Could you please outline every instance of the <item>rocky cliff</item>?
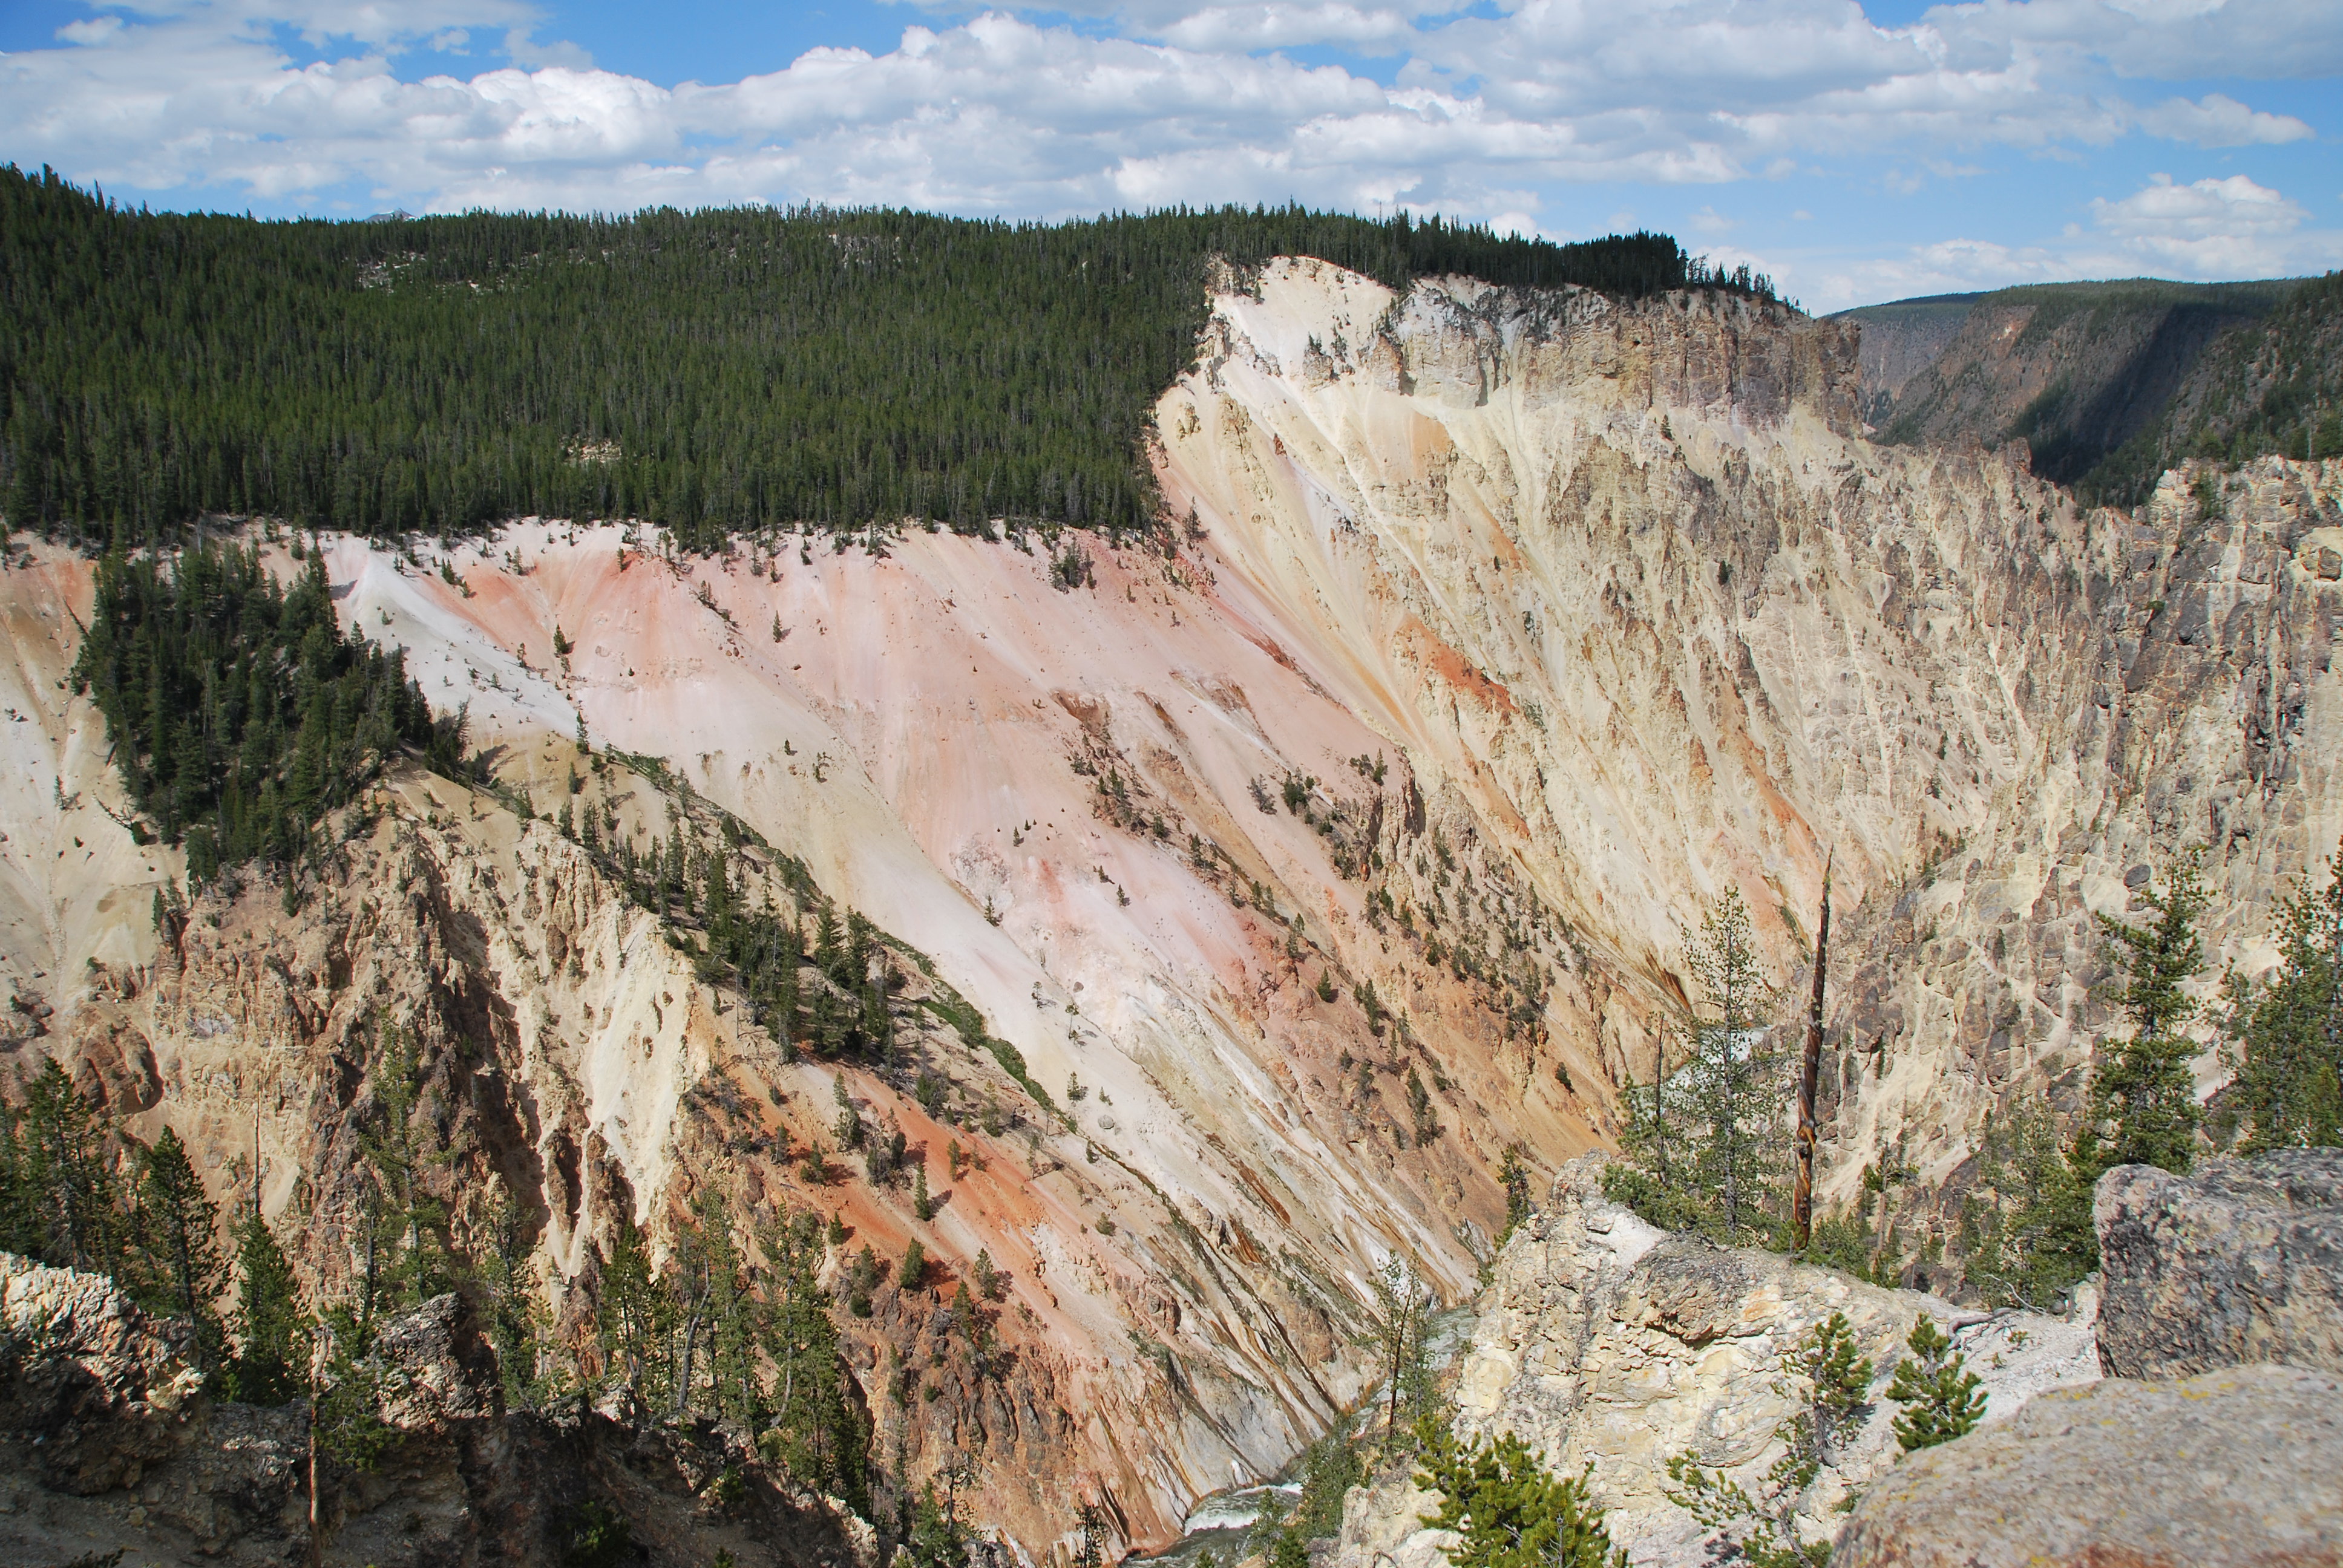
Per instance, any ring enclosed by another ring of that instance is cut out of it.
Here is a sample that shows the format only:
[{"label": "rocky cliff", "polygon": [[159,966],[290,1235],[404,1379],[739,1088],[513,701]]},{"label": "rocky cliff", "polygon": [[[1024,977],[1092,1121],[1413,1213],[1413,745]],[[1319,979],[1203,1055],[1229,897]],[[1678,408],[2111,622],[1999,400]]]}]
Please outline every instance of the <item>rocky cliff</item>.
[{"label": "rocky cliff", "polygon": [[641,1412],[574,1400],[541,1412],[506,1412],[494,1359],[459,1297],[446,1294],[387,1324],[381,1343],[389,1371],[386,1445],[370,1470],[317,1462],[317,1520],[309,1508],[312,1465],[307,1402],[259,1409],[208,1398],[179,1324],[150,1316],[103,1277],[42,1267],[0,1252],[0,1548],[26,1563],[179,1563],[439,1568],[496,1561],[550,1568],[593,1558],[578,1552],[580,1523],[620,1523],[637,1560],[701,1564],[721,1550],[740,1563],[791,1568],[876,1568],[873,1533],[836,1503],[793,1486],[736,1432],[647,1421]]},{"label": "rocky cliff", "polygon": [[[916,1237],[957,1279],[982,1249],[1013,1275],[1000,1322],[1017,1372],[991,1380],[945,1356],[937,1299],[890,1291],[849,1330],[886,1460],[914,1480],[975,1449],[980,1515],[1036,1554],[1070,1542],[1075,1503],[1102,1502],[1122,1543],[1163,1541],[1200,1493],[1271,1473],[1367,1385],[1355,1348],[1370,1270],[1396,1251],[1461,1300],[1503,1214],[1496,1163],[1515,1144],[1545,1173],[1612,1138],[1617,1086],[1646,1080],[1685,995],[1684,935],[1728,885],[1748,899],[1777,985],[1797,985],[1826,857],[1837,867],[1822,1195],[1841,1205],[1889,1151],[1918,1173],[1902,1220],[1916,1249],[1938,1235],[1984,1114],[2020,1086],[2069,1089],[2106,1015],[2092,911],[2117,911],[2184,846],[2206,846],[2211,950],[2249,970],[2267,960],[2269,900],[2343,833],[2334,764],[2343,467],[2267,459],[2201,490],[2181,473],[2137,515],[2092,511],[2003,457],[1875,447],[1858,434],[1853,330],[1726,295],[1611,300],[1425,283],[1405,297],[1320,263],[1297,260],[1222,279],[1200,363],[1158,406],[1156,465],[1176,537],[1120,547],[1086,536],[766,538],[712,558],[670,558],[640,531],[531,520],[452,550],[322,542],[345,626],[403,647],[435,704],[467,701],[495,790],[402,772],[344,822],[337,869],[310,886],[218,888],[159,929],[151,910],[176,859],[133,830],[97,716],[65,688],[91,568],[62,551],[22,546],[0,582],[13,660],[0,666],[0,941],[11,1071],[55,1052],[142,1131],[177,1127],[215,1181],[304,1224],[304,1271],[329,1284],[350,1259],[334,1215],[362,1033],[386,1016],[418,1030],[448,1152],[447,1185],[538,1193],[544,1288],[561,1311],[583,1312],[596,1247],[625,1211],[653,1231],[709,1182],[769,1209],[817,1206],[886,1253]],[[896,1073],[787,1060],[548,819],[566,800],[639,840],[695,821],[769,880],[787,859],[897,942],[910,1050]],[[839,1086],[872,1118],[895,1117],[949,1199],[924,1221],[898,1190],[809,1181],[787,1157],[831,1123]],[[946,1361],[914,1401],[888,1368]]]},{"label": "rocky cliff", "polygon": [[[1840,1506],[1888,1472],[1901,1456],[1890,1429],[1896,1408],[1880,1397],[1916,1317],[1924,1312],[1949,1330],[1986,1384],[1988,1422],[2011,1416],[2039,1392],[2097,1380],[2089,1292],[2068,1317],[1968,1312],[1918,1292],[1886,1290],[1763,1251],[1717,1249],[1695,1238],[1658,1231],[1601,1195],[1601,1155],[1565,1166],[1548,1199],[1501,1254],[1453,1389],[1458,1429],[1468,1436],[1519,1435],[1561,1474],[1585,1471],[1612,1536],[1638,1564],[1695,1564],[1711,1560],[1705,1531],[1668,1499],[1670,1458],[1685,1452],[1757,1493],[1764,1474],[1785,1452],[1780,1431],[1799,1396],[1792,1353],[1803,1335],[1836,1312],[1875,1374],[1871,1398],[1802,1500],[1797,1527],[1807,1541],[1829,1541],[1841,1524]],[[1440,1568],[1448,1534],[1422,1526],[1434,1502],[1402,1465],[1351,1496],[1333,1563]]]}]

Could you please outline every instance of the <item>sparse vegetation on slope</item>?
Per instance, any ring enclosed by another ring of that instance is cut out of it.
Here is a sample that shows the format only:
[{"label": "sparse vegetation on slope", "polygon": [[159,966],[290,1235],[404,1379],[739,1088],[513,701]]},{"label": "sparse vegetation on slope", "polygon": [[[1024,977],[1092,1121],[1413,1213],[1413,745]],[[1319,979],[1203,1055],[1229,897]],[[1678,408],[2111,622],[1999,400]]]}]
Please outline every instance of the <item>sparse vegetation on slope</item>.
[{"label": "sparse vegetation on slope", "polygon": [[1315,255],[1403,287],[1412,276],[1459,272],[1509,285],[1583,285],[1631,296],[1701,284],[1770,294],[1765,278],[1712,273],[1666,236],[1644,233],[1565,246],[1399,216],[1381,222],[1299,209],[1176,211],[1052,225],[972,221],[890,210],[657,210],[621,219],[482,214],[358,225],[130,212],[14,166],[0,170],[0,487],[10,525],[90,539],[151,541],[203,512],[268,516],[376,534],[463,530],[511,516],[636,517],[667,525],[690,548],[738,531],[806,524],[840,531],[922,518],[969,529],[1002,516],[1120,530],[1151,527],[1158,508],[1140,446],[1153,399],[1192,360],[1212,256],[1242,266],[1282,254]]}]

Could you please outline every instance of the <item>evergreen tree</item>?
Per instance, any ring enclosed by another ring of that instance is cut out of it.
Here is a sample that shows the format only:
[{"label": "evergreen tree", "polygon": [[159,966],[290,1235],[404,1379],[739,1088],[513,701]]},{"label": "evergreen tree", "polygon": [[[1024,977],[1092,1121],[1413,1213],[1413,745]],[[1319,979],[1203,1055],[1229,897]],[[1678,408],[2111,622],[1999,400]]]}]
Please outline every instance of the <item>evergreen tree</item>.
[{"label": "evergreen tree", "polygon": [[39,1257],[44,1248],[39,1190],[35,1181],[30,1130],[19,1108],[0,1105],[0,1250],[29,1257]]},{"label": "evergreen tree", "polygon": [[317,1452],[348,1470],[371,1472],[398,1435],[396,1429],[381,1419],[380,1404],[387,1371],[376,1351],[374,1329],[346,1306],[328,1311],[315,1330],[322,1342],[323,1356],[313,1355],[309,1384],[312,1437]]},{"label": "evergreen tree", "polygon": [[910,1561],[918,1568],[965,1568],[971,1533],[940,1502],[931,1482],[923,1489],[913,1513],[913,1521],[906,1543]]},{"label": "evergreen tree", "polygon": [[126,1211],[106,1132],[96,1113],[52,1056],[27,1086],[17,1157],[25,1239],[32,1242],[29,1254],[51,1265],[111,1274],[118,1273],[125,1259]]},{"label": "evergreen tree", "polygon": [[2077,1172],[2048,1103],[2037,1094],[2017,1098],[2004,1117],[1988,1116],[1981,1141],[1975,1183],[1964,1199],[1963,1221],[1966,1280],[1996,1305],[2023,1305],[2040,1311],[2056,1311],[2076,1284],[2099,1264],[2089,1185]]},{"label": "evergreen tree", "polygon": [[14,525],[80,541],[150,543],[208,512],[312,520],[375,536],[465,532],[506,517],[639,518],[665,526],[686,549],[801,524],[879,543],[906,518],[977,532],[995,520],[1127,532],[1156,527],[1161,504],[1142,446],[1155,400],[1192,361],[1216,258],[1243,270],[1278,254],[1319,256],[1405,289],[1414,277],[1457,273],[1527,286],[1584,285],[1630,297],[1691,286],[1769,295],[1764,277],[1711,270],[1663,235],[1637,234],[1564,246],[1403,215],[1379,221],[1286,207],[1121,215],[1061,224],[1011,224],[887,210],[653,210],[621,218],[476,213],[387,224],[301,222],[126,211],[55,178],[0,168],[0,506]]},{"label": "evergreen tree", "polygon": [[1387,1387],[1386,1432],[1394,1441],[1403,1431],[1403,1410],[1420,1408],[1429,1390],[1427,1337],[1435,1300],[1432,1288],[1407,1261],[1393,1252],[1368,1280],[1372,1297],[1368,1327],[1356,1342],[1374,1352]]},{"label": "evergreen tree", "polygon": [[2088,1180],[2118,1164],[2148,1164],[2180,1172],[2189,1169],[2201,1113],[2189,1065],[2198,1048],[2181,1030],[2198,1008],[2181,988],[2203,968],[2202,948],[2195,922],[2209,900],[2193,858],[2172,873],[2164,890],[2145,890],[2141,899],[2156,918],[2142,926],[2099,915],[2101,930],[2124,950],[2119,960],[2124,978],[2118,999],[2132,1028],[2128,1038],[2111,1044],[2102,1040],[2091,1082],[2089,1120],[2077,1141],[2075,1163]]},{"label": "evergreen tree", "polygon": [[136,1221],[140,1256],[137,1271],[140,1293],[150,1305],[182,1320],[191,1330],[196,1367],[208,1376],[221,1371],[222,1332],[215,1307],[226,1274],[219,1246],[217,1208],[210,1201],[176,1131],[166,1126],[153,1145],[138,1150]]},{"label": "evergreen tree", "polygon": [[1351,1487],[1364,1483],[1370,1477],[1358,1442],[1344,1427],[1339,1427],[1314,1442],[1301,1461],[1302,1488],[1294,1508],[1267,1553],[1272,1568],[1309,1568],[1309,1543],[1338,1535],[1342,1527],[1346,1494]]},{"label": "evergreen tree", "polygon": [[1788,1358],[1792,1374],[1789,1392],[1800,1402],[1792,1445],[1818,1466],[1835,1461],[1841,1437],[1869,1406],[1868,1396],[1874,1370],[1869,1359],[1860,1355],[1847,1319],[1836,1311],[1804,1334]]},{"label": "evergreen tree", "polygon": [[2219,1098],[2219,1115],[2236,1131],[2238,1151],[2251,1154],[2288,1148],[2331,1147],[2343,1142],[2343,849],[2328,865],[2328,881],[2317,894],[2299,888],[2278,910],[2278,964],[2257,987],[2232,972],[2227,979],[2224,1055],[2234,1079]]},{"label": "evergreen tree", "polygon": [[1531,1181],[1529,1170],[1517,1147],[1507,1146],[1501,1159],[1500,1176],[1506,1196],[1506,1224],[1496,1244],[1500,1249],[1531,1213]]},{"label": "evergreen tree", "polygon": [[764,1292],[766,1312],[759,1343],[771,1372],[769,1422],[759,1442],[768,1456],[783,1464],[791,1474],[854,1502],[867,1498],[868,1422],[858,1402],[849,1396],[853,1382],[841,1356],[840,1342],[818,1277],[823,1259],[823,1231],[819,1215],[805,1211],[771,1223],[759,1236],[759,1249],[765,1258]]},{"label": "evergreen tree", "polygon": [[1555,1477],[1519,1437],[1508,1432],[1487,1444],[1477,1439],[1459,1442],[1450,1423],[1427,1415],[1417,1425],[1421,1468],[1413,1481],[1438,1499],[1436,1512],[1420,1517],[1427,1527],[1455,1532],[1459,1539],[1444,1552],[1453,1568],[1625,1568],[1626,1554],[1614,1544],[1584,1477]]},{"label": "evergreen tree", "polygon": [[225,1381],[231,1398],[250,1404],[278,1405],[289,1402],[306,1387],[310,1360],[310,1325],[301,1305],[299,1286],[289,1261],[257,1209],[247,1211],[236,1228],[236,1303],[233,1319],[236,1350]]},{"label": "evergreen tree", "polygon": [[[755,1307],[745,1275],[746,1261],[736,1241],[721,1195],[712,1186],[702,1189],[675,1235],[676,1243],[664,1283],[677,1303],[675,1408],[678,1413],[696,1410],[753,1422],[759,1409],[752,1350],[755,1332]],[[724,1381],[728,1374],[744,1381],[728,1389]]]},{"label": "evergreen tree", "polygon": [[511,1410],[536,1405],[548,1384],[541,1367],[548,1328],[535,1287],[530,1256],[536,1229],[529,1212],[508,1188],[502,1193],[492,1221],[495,1249],[479,1281],[485,1291],[488,1336],[496,1352],[506,1404]]},{"label": "evergreen tree", "polygon": [[1687,964],[1702,990],[1709,1016],[1692,1020],[1688,1058],[1671,1072],[1662,1062],[1655,1083],[1631,1095],[1629,1126],[1622,1140],[1622,1157],[1604,1170],[1605,1193],[1668,1229],[1696,1230],[1727,1244],[1770,1237],[1775,1226],[1772,1208],[1785,1166],[1785,1072],[1766,1024],[1767,993],[1747,911],[1737,889],[1730,889],[1704,919],[1701,938],[1691,947]]},{"label": "evergreen tree", "polygon": [[1823,1568],[1832,1554],[1829,1541],[1806,1541],[1798,1520],[1823,1467],[1837,1459],[1842,1437],[1866,1410],[1873,1368],[1858,1352],[1845,1316],[1835,1312],[1809,1328],[1785,1358],[1789,1373],[1779,1389],[1795,1405],[1775,1432],[1785,1451],[1750,1488],[1722,1469],[1705,1471],[1690,1450],[1671,1457],[1666,1467],[1673,1483],[1664,1493],[1715,1535],[1709,1551],[1715,1561],[1746,1563],[1753,1568]]},{"label": "evergreen tree", "polygon": [[114,761],[132,799],[171,844],[185,843],[191,885],[249,859],[289,867],[310,856],[315,827],[327,813],[350,803],[388,760],[412,747],[443,772],[463,771],[464,718],[435,720],[399,650],[386,651],[339,628],[321,560],[313,555],[290,590],[279,585],[263,566],[257,549],[202,546],[181,552],[168,571],[155,555],[111,552],[100,562],[90,624],[72,671],[74,689],[87,692],[106,719]]},{"label": "evergreen tree", "polygon": [[1920,1314],[1906,1342],[1914,1354],[1899,1362],[1885,1397],[1907,1407],[1892,1424],[1904,1452],[1951,1442],[1967,1433],[1982,1420],[1987,1402],[1979,1378],[1965,1370],[1965,1356],[1951,1352],[1951,1342],[1926,1314]]},{"label": "evergreen tree", "polygon": [[429,1119],[417,1116],[422,1071],[421,1053],[410,1030],[390,1026],[382,1030],[379,1053],[367,1078],[370,1103],[357,1135],[368,1169],[361,1197],[361,1270],[358,1316],[362,1341],[379,1314],[410,1308],[455,1286],[458,1270],[444,1203],[428,1190],[425,1177],[437,1160],[423,1140]]},{"label": "evergreen tree", "polygon": [[673,1297],[654,1276],[643,1239],[631,1221],[623,1219],[599,1271],[596,1332],[606,1377],[620,1381],[649,1408],[663,1408],[672,1394],[672,1333],[677,1315]]}]

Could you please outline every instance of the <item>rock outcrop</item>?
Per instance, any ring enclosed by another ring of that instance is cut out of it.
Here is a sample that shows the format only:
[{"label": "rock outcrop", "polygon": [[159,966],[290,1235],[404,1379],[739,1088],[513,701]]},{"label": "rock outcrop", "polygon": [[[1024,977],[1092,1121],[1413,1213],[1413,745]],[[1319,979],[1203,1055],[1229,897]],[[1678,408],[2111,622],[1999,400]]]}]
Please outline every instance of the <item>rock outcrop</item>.
[{"label": "rock outcrop", "polygon": [[2343,1563],[2343,1381],[2303,1368],[2239,1366],[2166,1383],[2115,1380],[2045,1393],[2010,1419],[1912,1457],[1869,1490],[1838,1541],[1832,1568],[2323,1568]]},{"label": "rock outcrop", "polygon": [[2186,1178],[2147,1166],[2123,1166],[2103,1175],[2095,1191],[2095,1215],[2105,1273],[2097,1342],[2108,1376],[2168,1379],[2260,1362],[2343,1372],[2343,1151],[2316,1150],[2211,1161]]},{"label": "rock outcrop", "polygon": [[[738,1432],[614,1417],[573,1402],[545,1412],[506,1413],[493,1362],[460,1298],[447,1294],[385,1323],[377,1340],[383,1388],[377,1412],[396,1434],[372,1468],[353,1472],[325,1462],[318,1474],[323,1562],[337,1568],[449,1568],[488,1562],[559,1568],[588,1506],[623,1524],[642,1562],[663,1568],[699,1568],[721,1549],[745,1568],[876,1568],[872,1532],[837,1503],[788,1484]],[[290,1567],[309,1554],[309,1456],[307,1405],[260,1408],[209,1400],[174,1323],[150,1316],[105,1278],[0,1256],[0,1556],[15,1563],[99,1560],[118,1550],[132,1563],[200,1561]]]},{"label": "rock outcrop", "polygon": [[[1469,1433],[1521,1435],[1563,1474],[1592,1465],[1591,1483],[1614,1536],[1638,1563],[1697,1564],[1705,1555],[1702,1532],[1664,1494],[1667,1460],[1684,1452],[1750,1484],[1784,1452],[1776,1430],[1793,1409],[1788,1354],[1806,1330],[1835,1312],[1845,1314],[1882,1388],[1919,1312],[1948,1327],[1988,1389],[1987,1420],[2002,1420],[2043,1391],[2095,1380],[2087,1298],[2075,1318],[1967,1313],[1924,1293],[1885,1289],[1763,1251],[1717,1249],[1698,1239],[1660,1232],[1602,1196],[1599,1155],[1565,1166],[1547,1207],[1524,1224],[1500,1256],[1454,1389],[1459,1430]],[[1439,1568],[1443,1537],[1420,1526],[1432,1501],[1400,1475],[1354,1494],[1335,1553],[1337,1564]],[[1839,1502],[1888,1472],[1899,1454],[1890,1430],[1895,1407],[1875,1400],[1802,1503],[1807,1539],[1827,1541],[1839,1523]]]},{"label": "rock outcrop", "polygon": [[33,1467],[47,1484],[67,1493],[88,1494],[135,1483],[144,1468],[173,1452],[198,1401],[204,1382],[176,1326],[154,1321],[104,1276],[51,1268],[0,1251],[0,1426],[31,1440]]}]

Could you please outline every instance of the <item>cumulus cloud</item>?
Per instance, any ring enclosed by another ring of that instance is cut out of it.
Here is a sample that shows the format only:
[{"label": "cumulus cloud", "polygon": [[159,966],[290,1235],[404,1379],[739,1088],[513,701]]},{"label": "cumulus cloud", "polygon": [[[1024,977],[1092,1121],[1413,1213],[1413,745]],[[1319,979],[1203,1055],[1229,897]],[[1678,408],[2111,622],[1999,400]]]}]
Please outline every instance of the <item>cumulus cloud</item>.
[{"label": "cumulus cloud", "polygon": [[1883,299],[1996,288],[2025,283],[2154,275],[2209,281],[2312,274],[2343,264],[2343,231],[2312,226],[2305,206],[2243,175],[2183,184],[2159,174],[2127,197],[2090,203],[2090,226],[2071,225],[2056,244],[2013,246],[1978,238],[1946,239],[1836,268],[1819,269],[1807,303],[1824,309]]},{"label": "cumulus cloud", "polygon": [[2310,126],[2297,117],[2255,111],[2224,95],[2214,93],[2197,102],[2173,97],[2140,115],[2141,126],[2154,136],[2210,147],[2231,147],[2253,145],[2273,145],[2308,139],[2317,135]]},{"label": "cumulus cloud", "polygon": [[[1081,0],[1070,9],[1111,19],[1123,36],[990,14],[953,27],[909,26],[892,52],[818,48],[780,70],[726,84],[670,88],[603,69],[562,42],[536,40],[537,14],[509,0],[140,0],[136,10],[68,26],[55,47],[0,57],[0,154],[140,190],[234,186],[274,201],[352,184],[417,207],[777,200],[889,201],[1044,216],[1119,205],[1286,198],[1488,216],[1537,212],[1542,192],[1574,182],[1710,183],[1781,173],[1803,156],[2102,145],[2139,130],[2202,145],[2241,146],[2308,136],[2312,127],[2218,95],[2133,109],[2106,75],[2155,57],[2147,39],[2199,32],[2207,14],[2253,37],[2293,28],[2295,54],[2318,55],[2343,25],[2289,1],[2050,0],[1940,7],[1913,27],[1877,27],[1849,0],[1679,0],[1643,6],[1602,0],[1506,0],[1495,15],[1461,14],[1454,0],[1274,0],[1269,4]],[[402,55],[501,36],[508,68],[402,80]],[[1292,60],[1282,51],[1321,44],[1404,55],[1395,85]],[[326,57],[303,65],[276,45],[280,26]]]},{"label": "cumulus cloud", "polygon": [[2096,200],[2090,205],[2097,228],[2148,266],[2197,277],[2267,276],[2288,270],[2297,247],[2292,240],[2308,215],[2298,204],[2242,175],[2181,185],[2160,174],[2147,187],[2119,201]]},{"label": "cumulus cloud", "polygon": [[2227,77],[2252,80],[2310,79],[2343,72],[2343,22],[2331,0],[1984,0],[1977,4],[1939,5],[1927,13],[1924,25],[1943,38],[1948,59],[1996,59],[2020,50],[2097,64],[2120,76],[2172,81]]}]

